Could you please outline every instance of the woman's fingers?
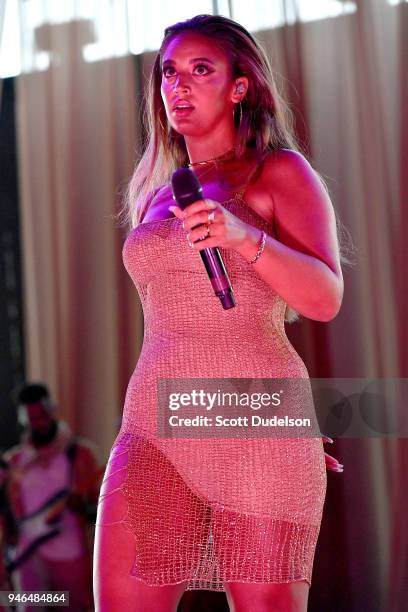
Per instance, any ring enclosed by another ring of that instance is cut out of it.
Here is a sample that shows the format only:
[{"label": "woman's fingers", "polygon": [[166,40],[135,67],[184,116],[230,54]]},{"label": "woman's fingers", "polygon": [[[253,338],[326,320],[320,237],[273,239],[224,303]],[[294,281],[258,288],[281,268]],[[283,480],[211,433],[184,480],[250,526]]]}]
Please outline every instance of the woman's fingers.
[{"label": "woman's fingers", "polygon": [[[199,200],[189,205],[183,211],[180,207],[173,205],[168,207],[182,222],[183,229],[185,229],[187,233],[186,238],[190,246],[195,246],[195,243],[204,239],[208,236],[208,226],[213,224],[214,220],[209,222],[208,220],[210,212],[218,207],[218,203],[215,201],[207,199],[203,200]],[[215,231],[213,227],[211,231]]]},{"label": "woman's fingers", "polygon": [[[182,222],[182,226],[186,233],[186,239],[189,245],[197,250],[202,250],[208,248],[223,247],[227,249],[237,249],[247,237],[248,233],[248,225],[227,210],[218,202],[214,200],[206,199],[194,202],[188,206],[183,211],[180,207],[173,205],[168,207]],[[209,221],[209,214],[212,210],[215,213]]]},{"label": "woman's fingers", "polygon": [[194,223],[194,216],[203,211],[207,212],[214,209],[218,207],[218,203],[214,201],[209,199],[203,200],[198,200],[189,205],[183,210],[177,205],[172,205],[167,208],[173,213],[173,214],[179,218],[184,220],[184,228],[189,229],[198,223]]},{"label": "woman's fingers", "polygon": [[175,216],[179,218],[183,218],[183,211],[179,207],[175,205],[172,205],[168,207],[168,211],[169,209]]},{"label": "woman's fingers", "polygon": [[[183,225],[184,229],[189,230],[193,230],[200,227],[198,226],[206,225],[210,223],[214,223],[214,220],[209,222],[209,214],[213,208],[206,207],[205,209],[201,209],[195,212],[191,212],[185,217],[183,221]],[[200,229],[202,230],[202,226]]]},{"label": "woman's fingers", "polygon": [[343,464],[340,464],[337,459],[333,457],[327,453],[325,453],[325,457],[326,467],[329,470],[339,472],[343,472],[344,468]]},{"label": "woman's fingers", "polygon": [[[325,453],[325,457],[326,467],[329,470],[339,472],[343,472],[344,468],[343,464],[339,463],[337,459],[327,453]],[[333,443],[333,439],[327,436],[322,436],[322,439],[323,443]]]},{"label": "woman's fingers", "polygon": [[182,223],[183,227],[186,231],[193,231],[197,229],[202,232],[204,226],[215,223],[209,220],[209,210],[204,211],[200,211],[192,215],[187,218],[183,219]]}]

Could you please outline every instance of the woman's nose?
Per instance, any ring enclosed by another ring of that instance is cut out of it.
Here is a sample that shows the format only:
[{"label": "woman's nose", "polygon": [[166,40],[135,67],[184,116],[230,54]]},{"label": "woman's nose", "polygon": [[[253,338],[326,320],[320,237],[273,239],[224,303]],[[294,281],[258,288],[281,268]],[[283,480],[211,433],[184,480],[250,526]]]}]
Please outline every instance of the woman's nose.
[{"label": "woman's nose", "polygon": [[173,89],[175,92],[179,90],[184,91],[188,91],[189,86],[186,77],[179,75],[174,85]]}]

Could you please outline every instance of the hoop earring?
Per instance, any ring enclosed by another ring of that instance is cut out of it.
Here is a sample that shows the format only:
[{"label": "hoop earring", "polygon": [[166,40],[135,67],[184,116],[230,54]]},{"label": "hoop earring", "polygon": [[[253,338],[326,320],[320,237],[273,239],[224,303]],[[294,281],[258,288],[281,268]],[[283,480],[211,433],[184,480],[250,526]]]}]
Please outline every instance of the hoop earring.
[{"label": "hoop earring", "polygon": [[235,109],[238,105],[239,107],[239,119],[237,127],[238,131],[240,129],[242,118],[243,113],[242,110],[242,105],[241,100],[238,104],[237,102]]}]

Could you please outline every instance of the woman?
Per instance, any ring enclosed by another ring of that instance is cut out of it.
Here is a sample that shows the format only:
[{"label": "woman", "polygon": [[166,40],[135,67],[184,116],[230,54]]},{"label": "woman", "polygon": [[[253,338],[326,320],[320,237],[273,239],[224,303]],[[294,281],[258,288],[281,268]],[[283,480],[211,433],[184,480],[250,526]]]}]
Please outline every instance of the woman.
[{"label": "woman", "polygon": [[[95,595],[97,611],[132,610],[175,611],[185,589],[225,590],[232,610],[271,610],[306,611],[314,555],[326,489],[326,464],[321,438],[213,439],[161,439],[157,434],[157,383],[159,378],[308,378],[306,367],[286,337],[283,325],[299,313],[314,320],[329,321],[338,313],[344,291],[334,210],[321,181],[295,145],[266,57],[251,35],[240,25],[226,18],[202,15],[167,29],[153,68],[148,96],[149,121],[148,146],[130,182],[125,212],[132,227],[123,247],[123,261],[140,295],[145,317],[145,336],[142,350],[127,390],[121,430],[113,446],[100,495],[95,546]],[[219,247],[235,293],[237,307],[224,311],[214,295],[198,251],[210,247]],[[175,206],[169,182],[174,169],[190,164],[202,184],[205,197],[182,210]],[[326,457],[327,467],[342,471],[335,458]]]}]

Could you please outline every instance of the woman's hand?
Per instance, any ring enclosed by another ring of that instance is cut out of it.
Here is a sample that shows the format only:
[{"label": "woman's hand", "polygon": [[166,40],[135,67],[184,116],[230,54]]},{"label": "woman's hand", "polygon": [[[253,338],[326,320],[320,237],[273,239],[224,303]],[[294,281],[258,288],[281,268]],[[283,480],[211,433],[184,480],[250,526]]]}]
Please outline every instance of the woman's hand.
[{"label": "woman's hand", "polygon": [[[225,209],[220,203],[210,199],[203,199],[195,202],[189,205],[183,210],[177,206],[169,206],[169,210],[173,212],[175,216],[182,220],[184,228],[187,234],[186,238],[190,246],[198,251],[206,248],[217,247],[222,247],[228,249],[238,249],[243,243],[247,236],[247,225],[237,217]],[[214,210],[214,221],[208,221],[208,215]],[[210,235],[206,228],[207,223],[209,225]]]},{"label": "woman's hand", "polygon": [[[325,453],[325,455],[326,469],[329,470],[339,472],[343,472],[343,464],[340,464],[337,459],[333,457],[327,453]],[[326,436],[322,436],[323,443],[324,443],[328,442],[333,443],[332,439]]]}]

